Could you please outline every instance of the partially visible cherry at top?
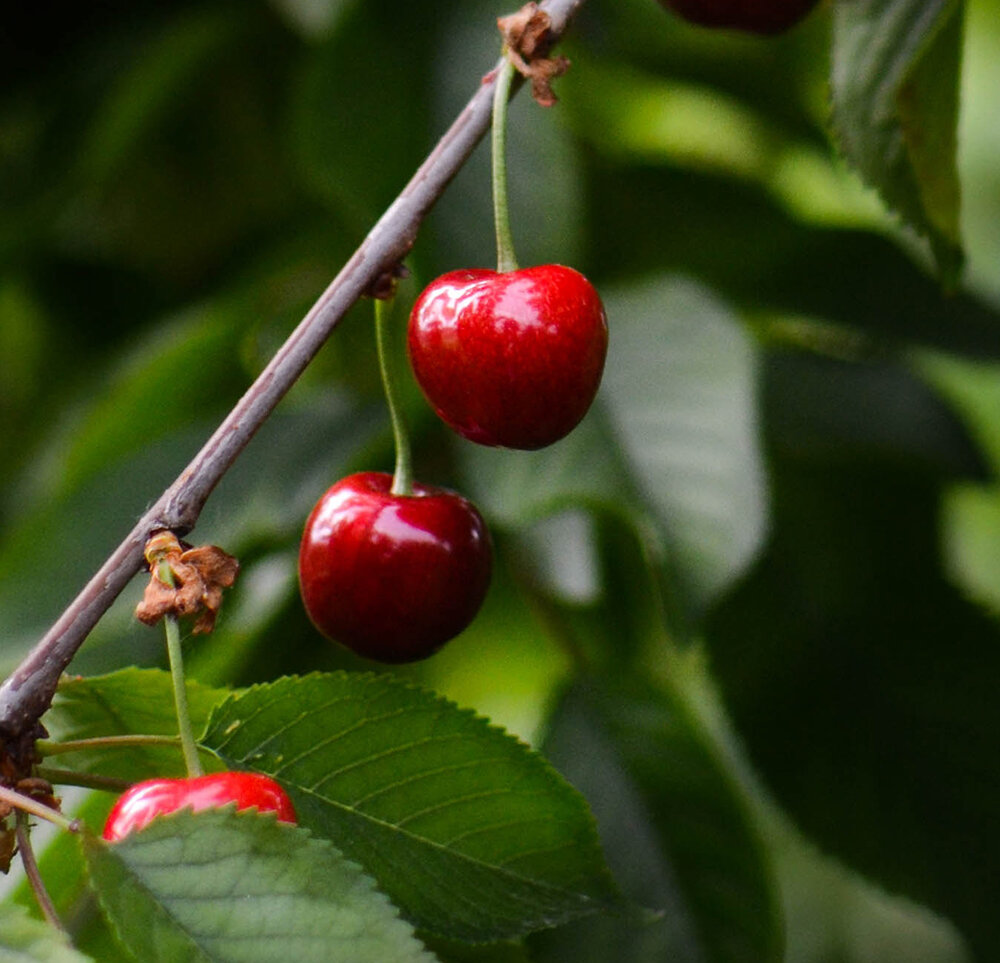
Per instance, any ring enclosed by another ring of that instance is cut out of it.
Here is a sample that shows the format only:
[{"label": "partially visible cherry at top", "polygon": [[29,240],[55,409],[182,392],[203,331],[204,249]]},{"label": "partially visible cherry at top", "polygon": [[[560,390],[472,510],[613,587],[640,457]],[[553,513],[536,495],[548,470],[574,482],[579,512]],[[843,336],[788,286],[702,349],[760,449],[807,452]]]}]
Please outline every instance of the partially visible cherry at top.
[{"label": "partially visible cherry at top", "polygon": [[522,449],[540,449],[566,436],[586,414],[599,388],[607,350],[608,334],[606,314],[596,290],[582,274],[568,267],[550,264],[501,272],[485,269],[458,270],[440,276],[420,294],[411,312],[408,334],[408,350],[414,374],[428,401],[442,419],[463,437],[483,445]]},{"label": "partially visible cherry at top", "polygon": [[767,35],[780,33],[792,27],[806,16],[819,0],[658,0],[662,5],[690,22],[709,27],[734,29]]},{"label": "partially visible cherry at top", "polygon": [[106,821],[103,833],[104,840],[116,841],[145,827],[157,816],[188,808],[197,811],[225,806],[235,802],[237,810],[255,808],[260,812],[274,812],[279,821],[296,823],[296,815],[292,802],[280,785],[267,776],[246,772],[230,771],[189,778],[162,778],[136,783],[117,800]]}]

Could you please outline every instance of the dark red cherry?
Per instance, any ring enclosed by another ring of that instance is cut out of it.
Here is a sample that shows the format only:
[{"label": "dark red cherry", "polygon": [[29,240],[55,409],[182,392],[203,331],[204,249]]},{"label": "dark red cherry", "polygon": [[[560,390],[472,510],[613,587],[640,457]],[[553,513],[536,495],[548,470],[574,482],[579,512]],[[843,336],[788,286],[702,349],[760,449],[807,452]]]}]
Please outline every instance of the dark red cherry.
[{"label": "dark red cherry", "polygon": [[154,779],[138,783],[130,788],[117,800],[106,821],[103,833],[104,840],[115,841],[146,826],[154,817],[186,808],[197,810],[220,807],[235,802],[238,810],[254,808],[261,812],[275,812],[280,821],[296,823],[296,816],[292,802],[284,791],[274,780],[259,774],[231,771],[183,779]]},{"label": "dark red cherry", "polygon": [[545,265],[500,273],[486,269],[451,271],[431,283],[416,300],[409,322],[408,349],[415,376],[432,407],[457,433],[480,444],[520,449],[539,449],[569,434],[587,412],[599,387],[607,349],[608,330],[604,309],[596,290],[580,272],[558,265]]},{"label": "dark red cherry", "polygon": [[775,34],[787,30],[806,16],[819,0],[658,0],[662,5],[690,22],[708,27],[737,29],[762,34]]},{"label": "dark red cherry", "polygon": [[453,492],[415,483],[412,495],[391,494],[392,477],[387,474],[371,472],[352,475],[336,483],[320,499],[307,520],[300,547],[299,574],[301,594],[307,613],[320,632],[366,658],[389,663],[416,661],[432,654],[471,623],[485,597],[492,570],[491,543],[485,523],[473,504]]}]

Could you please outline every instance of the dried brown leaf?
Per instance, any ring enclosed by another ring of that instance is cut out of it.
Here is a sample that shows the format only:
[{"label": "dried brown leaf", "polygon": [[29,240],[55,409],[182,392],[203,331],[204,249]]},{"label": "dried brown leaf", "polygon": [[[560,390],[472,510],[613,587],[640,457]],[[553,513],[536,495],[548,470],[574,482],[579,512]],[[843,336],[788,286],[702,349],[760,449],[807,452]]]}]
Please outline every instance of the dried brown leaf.
[{"label": "dried brown leaf", "polygon": [[552,44],[551,17],[534,2],[530,2],[515,13],[498,19],[497,23],[504,40],[507,57],[519,72],[531,82],[532,96],[541,106],[552,106],[558,101],[551,87],[551,81],[568,70],[570,63],[566,57],[547,58],[547,54]]},{"label": "dried brown leaf", "polygon": [[[151,569],[151,576],[142,600],[136,608],[136,617],[146,624],[153,624],[166,615],[178,617],[198,616],[192,630],[196,634],[212,632],[222,600],[223,590],[233,585],[239,570],[238,561],[216,546],[202,546],[182,550],[180,543],[172,533],[162,532],[153,536],[146,548],[146,557]],[[161,568],[165,564],[169,570],[169,582],[163,580]]]}]

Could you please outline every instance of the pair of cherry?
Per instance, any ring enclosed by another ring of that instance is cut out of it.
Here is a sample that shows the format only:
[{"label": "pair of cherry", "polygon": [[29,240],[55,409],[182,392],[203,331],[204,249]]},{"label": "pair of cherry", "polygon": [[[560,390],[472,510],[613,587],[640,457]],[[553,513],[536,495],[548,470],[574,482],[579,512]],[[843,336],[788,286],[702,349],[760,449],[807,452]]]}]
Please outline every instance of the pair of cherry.
[{"label": "pair of cherry", "polygon": [[[428,286],[416,301],[409,320],[408,354],[419,385],[439,416],[464,438],[486,445],[523,449],[543,448],[566,435],[584,416],[599,386],[607,345],[607,327],[603,306],[593,286],[578,272],[557,264],[507,271],[469,270],[446,273]],[[319,631],[363,656],[387,663],[409,662],[429,656],[468,625],[483,602],[492,572],[489,534],[477,508],[456,493],[416,483],[408,494],[394,493],[390,475],[368,471],[340,480],[321,497],[306,523],[299,556],[300,587],[305,608]]]}]

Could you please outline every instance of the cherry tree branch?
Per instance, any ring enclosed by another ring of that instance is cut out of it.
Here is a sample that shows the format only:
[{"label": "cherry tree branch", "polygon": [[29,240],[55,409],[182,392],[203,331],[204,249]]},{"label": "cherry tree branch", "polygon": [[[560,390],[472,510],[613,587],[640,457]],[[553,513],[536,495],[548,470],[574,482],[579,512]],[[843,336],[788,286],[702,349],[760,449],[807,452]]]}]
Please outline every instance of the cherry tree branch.
[{"label": "cherry tree branch", "polygon": [[[0,734],[10,752],[18,753],[16,742],[35,737],[39,717],[47,710],[60,677],[91,630],[143,564],[143,547],[152,532],[166,528],[182,536],[194,527],[208,497],[254,435],[309,364],[348,309],[406,256],[414,244],[421,222],[489,128],[496,70],[484,78],[479,88],[422,165],[246,393],[182,473],[145,514],[31,652],[0,687]],[[584,0],[550,0],[540,5],[551,17],[550,37],[556,42]]]}]

